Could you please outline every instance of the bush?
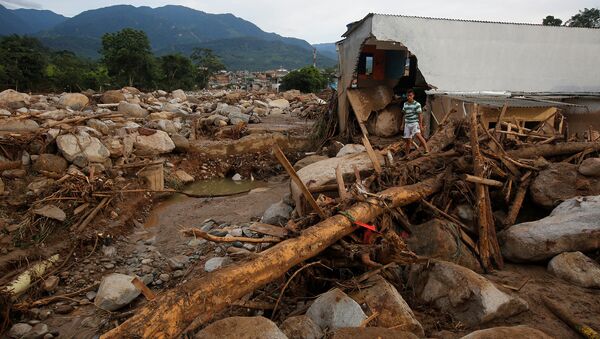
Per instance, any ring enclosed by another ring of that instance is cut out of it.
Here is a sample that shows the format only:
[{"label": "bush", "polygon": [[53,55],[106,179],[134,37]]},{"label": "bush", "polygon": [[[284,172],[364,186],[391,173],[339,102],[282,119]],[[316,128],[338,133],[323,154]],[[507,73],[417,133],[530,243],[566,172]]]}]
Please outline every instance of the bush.
[{"label": "bush", "polygon": [[327,85],[328,79],[320,70],[312,66],[308,66],[291,72],[283,78],[281,86],[282,90],[288,90],[295,89],[305,93],[313,92],[314,93],[323,90]]}]

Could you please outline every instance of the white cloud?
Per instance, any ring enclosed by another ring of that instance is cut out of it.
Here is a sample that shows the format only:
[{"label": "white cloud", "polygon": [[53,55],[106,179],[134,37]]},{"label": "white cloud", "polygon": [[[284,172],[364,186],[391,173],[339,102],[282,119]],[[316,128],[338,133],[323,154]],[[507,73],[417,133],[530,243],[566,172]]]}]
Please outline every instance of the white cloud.
[{"label": "white cloud", "polygon": [[4,5],[10,8],[25,8],[42,9],[42,5],[39,3],[33,1],[23,0],[0,0],[0,4]]},{"label": "white cloud", "polygon": [[[553,15],[566,21],[580,9],[600,6],[599,0],[529,0],[525,1],[519,0],[423,0],[419,1],[373,0],[360,2],[339,0],[281,0],[277,1],[267,0],[133,0],[126,3],[138,6],[147,6],[156,7],[168,4],[178,4],[211,13],[230,13],[254,23],[264,30],[287,36],[302,38],[312,43],[338,41],[347,23],[361,19],[367,14],[372,12],[377,13],[396,14],[464,19],[535,23],[540,23],[546,15]],[[45,1],[44,6],[61,14],[72,16],[84,10],[115,5],[123,2],[111,0],[92,0],[86,1],[62,0]],[[27,0],[0,0],[4,2],[31,2]]]}]

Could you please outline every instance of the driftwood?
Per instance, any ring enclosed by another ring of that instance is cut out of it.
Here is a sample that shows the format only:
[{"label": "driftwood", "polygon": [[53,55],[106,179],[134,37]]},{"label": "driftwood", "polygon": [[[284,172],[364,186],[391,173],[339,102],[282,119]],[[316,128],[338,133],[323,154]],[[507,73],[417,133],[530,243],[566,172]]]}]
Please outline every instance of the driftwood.
[{"label": "driftwood", "polygon": [[502,187],[504,184],[502,182],[495,180],[480,177],[467,174],[463,174],[465,175],[461,175],[461,179],[470,182],[489,186]]},{"label": "driftwood", "polygon": [[522,179],[520,184],[515,195],[512,205],[510,206],[508,214],[504,222],[504,228],[509,227],[513,225],[516,220],[527,192],[527,190],[531,181],[529,175],[530,177],[531,172],[528,172]]},{"label": "driftwood", "polygon": [[548,157],[573,154],[581,152],[588,148],[592,151],[600,151],[600,142],[567,142],[569,143],[555,144],[556,145],[549,144],[530,146],[521,148],[521,149],[506,152],[513,158],[531,159],[541,157]]},{"label": "driftwood", "polygon": [[[324,220],[302,232],[300,236],[284,241],[261,253],[256,258],[234,265],[228,266],[204,276],[191,279],[177,288],[165,292],[138,310],[135,315],[119,326],[103,335],[102,339],[139,337],[152,338],[173,338],[182,334],[190,323],[194,322],[190,328],[194,328],[210,320],[218,312],[222,310],[233,301],[282,276],[293,267],[315,256],[356,229],[352,222],[345,216],[339,214]],[[414,185],[390,188],[380,193],[380,197],[386,201],[386,206],[382,206],[381,201],[375,198],[353,205],[346,212],[357,220],[368,222],[381,215],[389,208],[407,205],[418,201],[438,191],[442,187],[440,178],[431,178]]]}]

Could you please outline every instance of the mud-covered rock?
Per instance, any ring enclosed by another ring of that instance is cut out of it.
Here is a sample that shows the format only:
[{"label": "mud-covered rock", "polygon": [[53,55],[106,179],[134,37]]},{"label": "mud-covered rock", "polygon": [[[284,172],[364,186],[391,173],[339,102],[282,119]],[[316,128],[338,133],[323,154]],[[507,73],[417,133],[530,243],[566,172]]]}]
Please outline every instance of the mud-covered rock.
[{"label": "mud-covered rock", "polygon": [[88,105],[89,101],[88,97],[86,95],[79,93],[66,93],[61,95],[58,103],[61,107],[70,109],[75,110],[81,110]]},{"label": "mud-covered rock", "polygon": [[336,155],[336,157],[340,158],[349,155],[359,153],[366,152],[366,150],[365,146],[358,144],[345,144],[341,149]]},{"label": "mud-covered rock", "polygon": [[422,302],[431,304],[442,311],[450,313],[454,317],[469,326],[476,325],[497,319],[506,318],[529,309],[527,303],[519,297],[514,297],[503,292],[496,288],[494,284],[482,276],[467,268],[448,262],[435,260],[425,264],[418,264],[411,267],[409,283],[414,289],[416,297]]},{"label": "mud-covered rock", "polygon": [[280,328],[287,337],[291,339],[321,339],[324,335],[324,334],[320,327],[310,318],[305,315],[301,315],[288,318],[281,324]]},{"label": "mud-covered rock", "polygon": [[183,102],[187,100],[187,96],[183,90],[179,89],[172,91],[171,95],[174,99],[178,99],[181,102]]},{"label": "mud-covered rock", "polygon": [[335,331],[332,334],[329,338],[332,339],[371,339],[375,338],[380,339],[415,339],[420,338],[412,333],[400,330],[401,329],[395,329],[376,327],[369,327],[361,328],[355,327],[353,328],[342,328]]},{"label": "mud-covered rock", "polygon": [[359,290],[350,296],[360,304],[366,304],[371,311],[379,313],[378,317],[373,320],[370,324],[372,326],[388,328],[393,327],[404,331],[411,332],[420,337],[424,337],[424,331],[422,326],[416,318],[413,312],[393,285],[388,282],[379,275],[376,275],[366,281],[367,287]]},{"label": "mud-covered rock", "polygon": [[197,339],[230,338],[251,339],[287,339],[287,336],[270,320],[260,316],[255,317],[232,317],[219,320],[212,323],[197,333],[193,338]]},{"label": "mud-covered rock", "polygon": [[592,196],[588,197],[580,197],[567,200],[554,209],[548,217],[536,221],[517,224],[498,234],[499,243],[504,257],[514,262],[531,262],[549,259],[562,252],[591,251],[600,248],[600,200],[600,196]]},{"label": "mud-covered rock", "polygon": [[101,102],[104,104],[117,104],[121,102],[126,100],[125,95],[119,90],[109,90],[105,92],[104,92],[101,98]]},{"label": "mud-covered rock", "polygon": [[61,174],[66,171],[68,166],[68,162],[62,157],[57,155],[51,154],[40,154],[37,159],[33,165],[33,169],[36,171],[44,171],[53,173],[57,174]]},{"label": "mud-covered rock", "polygon": [[578,170],[580,174],[582,174],[586,176],[593,176],[595,177],[600,176],[600,158],[588,158],[583,161],[579,166]]},{"label": "mud-covered rock", "polygon": [[135,277],[118,273],[114,273],[103,277],[95,298],[94,303],[97,307],[107,311],[114,311],[129,304],[141,293],[131,282]]},{"label": "mud-covered rock", "polygon": [[390,137],[396,135],[400,132],[401,119],[402,115],[402,109],[399,105],[394,105],[374,114],[372,114],[367,123],[367,129],[370,134],[382,137]]},{"label": "mud-covered rock", "polygon": [[272,204],[264,213],[262,217],[262,222],[267,224],[278,225],[285,225],[289,219],[293,210],[293,208],[282,201]]},{"label": "mud-covered rock", "polygon": [[175,145],[175,151],[178,152],[185,152],[189,151],[190,147],[190,143],[188,139],[183,136],[179,134],[174,134],[170,136],[172,141]]},{"label": "mud-covered rock", "polygon": [[0,131],[11,132],[33,132],[38,130],[40,126],[34,120],[28,119],[20,119],[18,120],[12,119],[10,120],[0,120]]},{"label": "mud-covered rock", "polygon": [[531,327],[524,325],[517,325],[519,326],[501,327],[495,327],[487,329],[479,330],[471,333],[461,338],[462,339],[499,339],[516,338],[539,339],[551,339],[554,338],[541,331]]},{"label": "mud-covered rock", "polygon": [[533,180],[530,186],[530,193],[532,198],[535,203],[544,207],[552,208],[564,201],[579,196],[600,195],[600,177],[594,177],[581,175],[578,171],[577,165],[559,162],[561,163],[552,163],[546,168],[538,173],[538,174]]},{"label": "mud-covered rock", "polygon": [[126,101],[122,101],[121,103],[120,101],[118,108],[118,112],[121,113],[127,117],[136,118],[142,118],[146,117],[149,113],[146,109],[142,108],[139,104],[124,102]]},{"label": "mud-covered rock", "polygon": [[566,252],[558,255],[551,260],[548,265],[548,271],[554,275],[581,287],[590,288],[600,288],[600,265],[582,253],[580,252]]},{"label": "mud-covered rock", "polygon": [[158,130],[155,130],[154,134],[148,135],[140,135],[136,136],[135,145],[134,143],[135,150],[136,155],[155,155],[169,153],[175,149],[175,145],[172,140],[166,132]]},{"label": "mud-covered rock", "polygon": [[309,308],[306,314],[311,319],[323,329],[334,330],[346,327],[358,327],[367,317],[358,303],[336,287],[330,291],[323,294],[318,297]]}]

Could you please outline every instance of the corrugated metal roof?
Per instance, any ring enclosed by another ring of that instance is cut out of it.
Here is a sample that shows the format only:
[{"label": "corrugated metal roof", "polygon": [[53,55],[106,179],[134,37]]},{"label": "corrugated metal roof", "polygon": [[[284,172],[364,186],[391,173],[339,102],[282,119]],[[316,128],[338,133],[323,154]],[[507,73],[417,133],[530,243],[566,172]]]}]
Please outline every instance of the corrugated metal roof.
[{"label": "corrugated metal roof", "polygon": [[450,98],[478,104],[479,105],[497,108],[502,108],[506,103],[508,107],[519,108],[539,108],[550,107],[573,106],[572,104],[551,101],[549,100],[538,100],[531,98],[521,98],[491,97],[478,96],[478,97],[465,96],[449,95]]}]

